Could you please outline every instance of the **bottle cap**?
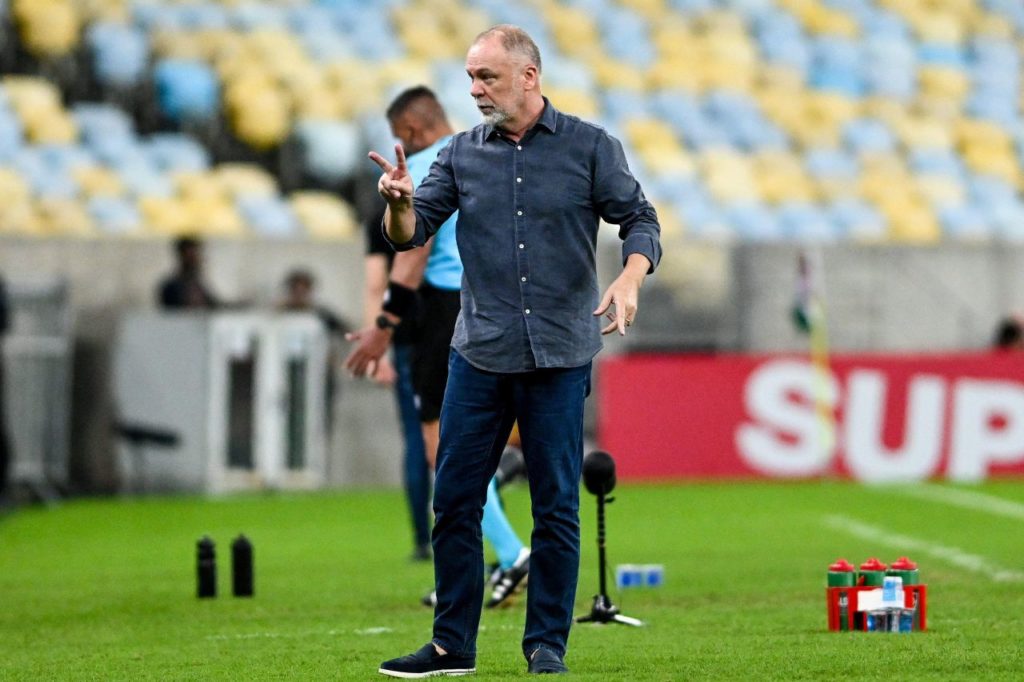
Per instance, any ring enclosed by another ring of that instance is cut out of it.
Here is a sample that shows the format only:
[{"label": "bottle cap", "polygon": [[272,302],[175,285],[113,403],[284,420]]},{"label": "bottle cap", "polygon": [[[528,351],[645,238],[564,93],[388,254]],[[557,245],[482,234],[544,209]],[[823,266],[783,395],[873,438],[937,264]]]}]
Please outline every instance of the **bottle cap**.
[{"label": "bottle cap", "polygon": [[828,570],[831,572],[851,572],[855,570],[854,566],[845,559],[839,558],[833,564],[829,565]]},{"label": "bottle cap", "polygon": [[871,557],[860,565],[860,571],[885,571],[887,567],[884,563],[880,562],[877,558]]},{"label": "bottle cap", "polygon": [[905,556],[899,558],[891,564],[891,568],[897,570],[912,570],[917,569],[917,564]]}]

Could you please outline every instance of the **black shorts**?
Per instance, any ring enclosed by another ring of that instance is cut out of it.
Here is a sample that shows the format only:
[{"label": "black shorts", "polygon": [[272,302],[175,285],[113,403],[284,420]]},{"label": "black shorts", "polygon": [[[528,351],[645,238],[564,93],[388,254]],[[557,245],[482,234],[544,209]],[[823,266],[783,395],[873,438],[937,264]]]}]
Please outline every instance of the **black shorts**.
[{"label": "black shorts", "polygon": [[421,421],[425,422],[439,420],[448,374],[449,351],[456,321],[461,307],[460,291],[440,289],[423,282],[418,291],[420,298],[417,313],[417,321],[412,356],[413,383],[418,405]]}]

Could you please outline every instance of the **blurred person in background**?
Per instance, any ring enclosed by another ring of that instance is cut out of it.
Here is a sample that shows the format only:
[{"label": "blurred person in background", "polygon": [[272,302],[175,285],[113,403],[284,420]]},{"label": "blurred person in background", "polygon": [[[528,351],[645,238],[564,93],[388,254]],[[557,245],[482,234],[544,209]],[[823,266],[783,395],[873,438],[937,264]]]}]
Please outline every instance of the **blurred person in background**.
[{"label": "blurred person in background", "polygon": [[[414,390],[430,468],[434,468],[438,447],[441,410],[447,380],[450,345],[461,305],[460,294],[463,269],[456,241],[457,212],[445,222],[434,236],[429,248],[397,254],[375,322],[349,337],[357,342],[345,365],[358,376],[365,374],[369,366],[384,357],[394,331],[404,320],[415,319],[411,359]],[[427,174],[439,151],[448,143],[454,132],[443,107],[432,90],[424,86],[417,86],[401,92],[389,106],[386,115],[393,133],[409,154],[409,173],[414,183],[420,183]],[[509,522],[502,508],[496,480],[491,478],[483,511],[482,533],[494,548],[499,563],[490,573],[488,607],[493,608],[504,603],[528,578],[530,553]],[[423,601],[434,606],[435,596],[433,590]],[[376,230],[382,237],[382,226],[378,224]]]},{"label": "blurred person in background", "polygon": [[[367,373],[377,382],[386,385],[393,385],[404,445],[403,480],[412,527],[414,544],[412,557],[413,561],[427,561],[431,559],[430,536],[430,491],[431,483],[423,434],[420,425],[413,384],[411,359],[413,319],[409,318],[391,330],[392,354],[379,356]],[[388,280],[395,253],[383,236],[381,226],[386,205],[382,203],[365,224],[367,248],[364,263],[363,327],[372,327],[380,314],[381,302],[388,288]]]},{"label": "blurred person in background", "polygon": [[1024,350],[1024,316],[1017,315],[1013,315],[1004,318],[998,323],[993,340],[993,349],[1000,351],[1020,351]]},{"label": "blurred person in background", "polygon": [[4,338],[9,327],[10,312],[5,283],[0,275],[0,507],[5,503],[9,472],[11,464],[11,453],[6,426],[6,416],[4,394],[5,387],[4,380],[4,361],[3,346]]},{"label": "blurred person in background", "polygon": [[334,336],[342,336],[349,331],[349,325],[330,309],[317,302],[315,294],[316,279],[311,271],[301,268],[295,268],[288,273],[284,281],[284,295],[278,306],[279,310],[286,312],[308,312],[313,314],[320,320],[328,334]]},{"label": "blurred person in background", "polygon": [[216,309],[222,305],[205,282],[203,276],[204,255],[202,241],[195,237],[180,237],[174,243],[174,250],[177,261],[177,270],[161,282],[158,288],[157,297],[159,306],[165,309]]},{"label": "blurred person in background", "polygon": [[344,334],[349,331],[349,325],[331,310],[316,300],[316,278],[308,269],[296,268],[288,273],[283,283],[284,295],[277,307],[279,311],[286,312],[309,313],[315,315],[321,323],[327,335],[328,347],[325,386],[325,429],[329,439],[333,431],[333,415],[335,402],[337,395],[337,380],[334,372],[341,357],[338,342],[344,338]]},{"label": "blurred person in background", "polygon": [[[590,389],[591,363],[601,346],[600,333],[624,333],[635,321],[640,286],[660,260],[660,229],[656,213],[628,168],[621,144],[601,128],[557,111],[541,93],[541,57],[535,42],[521,28],[501,24],[477,36],[465,57],[471,92],[484,123],[454,137],[440,152],[426,179],[415,188],[401,144],[395,147],[395,164],[373,151],[369,156],[383,170],[377,188],[388,204],[385,222],[387,238],[400,252],[422,246],[458,210],[457,239],[463,265],[462,304],[453,339],[441,424],[434,497],[435,523],[433,534],[437,594],[432,641],[412,654],[383,662],[377,671],[388,676],[414,678],[475,672],[482,585],[480,522],[487,489],[514,421],[518,421],[529,481],[534,524],[526,622],[522,645],[529,673],[563,673],[579,569],[579,487],[583,450],[583,406]],[[601,296],[597,281],[596,244],[600,219],[619,226],[624,269]],[[606,313],[611,322],[602,328],[599,318]]]}]

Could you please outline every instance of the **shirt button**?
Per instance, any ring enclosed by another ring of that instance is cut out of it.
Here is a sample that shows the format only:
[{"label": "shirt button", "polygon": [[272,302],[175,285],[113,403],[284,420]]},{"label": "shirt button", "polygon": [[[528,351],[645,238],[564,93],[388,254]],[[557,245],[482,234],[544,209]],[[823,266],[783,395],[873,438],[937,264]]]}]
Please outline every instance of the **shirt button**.
[{"label": "shirt button", "polygon": [[530,314],[531,310],[527,308],[524,312],[528,315]]},{"label": "shirt button", "polygon": [[520,249],[524,249],[525,247],[526,246],[522,243],[521,243],[518,245]]},{"label": "shirt button", "polygon": [[517,177],[516,180],[517,183],[521,183],[522,182],[522,178],[521,177]]},{"label": "shirt button", "polygon": [[527,281],[527,277],[524,276],[520,278],[522,282],[526,282]]},{"label": "shirt button", "polygon": [[518,210],[517,213],[518,216],[522,216],[523,214],[522,210]]},{"label": "shirt button", "polygon": [[521,151],[522,150],[522,146],[521,145],[517,145],[516,149]]}]

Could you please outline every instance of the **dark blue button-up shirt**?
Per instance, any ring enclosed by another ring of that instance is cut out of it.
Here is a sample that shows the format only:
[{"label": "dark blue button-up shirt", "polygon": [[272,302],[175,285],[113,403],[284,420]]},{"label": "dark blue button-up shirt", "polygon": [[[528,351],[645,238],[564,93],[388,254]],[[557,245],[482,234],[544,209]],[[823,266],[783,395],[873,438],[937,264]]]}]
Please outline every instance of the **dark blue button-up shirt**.
[{"label": "dark blue button-up shirt", "polygon": [[600,299],[596,269],[596,244],[599,218],[620,226],[624,261],[632,253],[642,253],[656,267],[661,255],[657,214],[628,168],[620,143],[600,127],[558,111],[545,99],[546,106],[539,120],[518,143],[505,138],[499,130],[484,124],[456,135],[440,153],[413,197],[417,228],[410,242],[394,245],[398,251],[424,245],[453,212],[459,211],[455,234],[464,268],[461,291],[462,306],[451,345],[475,367],[492,372],[515,373],[540,368],[577,367],[589,362],[600,349],[601,320],[592,314]]}]

